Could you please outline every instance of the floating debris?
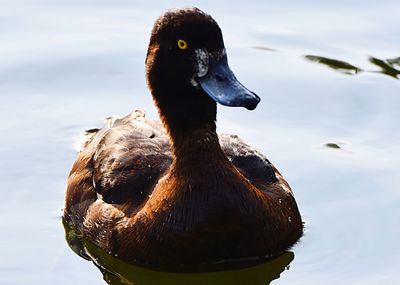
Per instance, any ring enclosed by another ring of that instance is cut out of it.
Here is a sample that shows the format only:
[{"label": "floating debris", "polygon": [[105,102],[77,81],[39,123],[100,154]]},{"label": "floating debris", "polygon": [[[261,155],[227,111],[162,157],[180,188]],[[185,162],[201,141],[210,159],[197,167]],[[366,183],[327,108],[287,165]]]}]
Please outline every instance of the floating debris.
[{"label": "floating debris", "polygon": [[334,59],[319,56],[311,55],[305,55],[304,58],[310,61],[319,63],[325,65],[330,68],[341,73],[349,75],[354,75],[359,73],[363,71],[362,69],[355,66],[346,62]]},{"label": "floating debris", "polygon": [[261,46],[253,46],[252,48],[265,51],[276,52],[277,50],[272,48]]},{"label": "floating debris", "polygon": [[391,59],[383,60],[373,57],[369,57],[369,61],[373,64],[381,68],[381,70],[376,72],[384,74],[394,78],[397,79],[400,74],[400,70],[396,69],[393,65],[399,65],[400,67],[400,58]]},{"label": "floating debris", "polygon": [[394,65],[398,65],[396,66],[400,67],[400,57],[397,58],[389,59],[386,60],[386,61],[393,66]]},{"label": "floating debris", "polygon": [[329,148],[337,149],[341,149],[341,147],[336,143],[326,143],[325,146]]}]

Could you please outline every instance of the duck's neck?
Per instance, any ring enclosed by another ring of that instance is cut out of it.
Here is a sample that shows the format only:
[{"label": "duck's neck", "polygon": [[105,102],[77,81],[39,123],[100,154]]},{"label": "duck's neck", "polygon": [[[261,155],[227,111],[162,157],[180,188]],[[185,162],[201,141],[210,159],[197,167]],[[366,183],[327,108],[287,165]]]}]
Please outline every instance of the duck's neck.
[{"label": "duck's neck", "polygon": [[211,162],[225,157],[219,143],[218,136],[216,132],[215,113],[213,115],[197,112],[191,112],[187,109],[181,112],[167,113],[173,115],[172,119],[167,115],[162,114],[163,121],[165,126],[168,131],[170,141],[174,155],[176,166],[187,165],[201,164],[205,161]]},{"label": "duck's neck", "polygon": [[168,132],[175,157],[175,161],[179,163],[184,160],[189,160],[213,157],[219,158],[223,155],[216,132],[216,102],[201,89],[192,85],[184,72],[171,72],[169,69],[165,70],[166,65],[157,45],[151,44],[149,48],[146,61],[147,77],[147,81],[160,115],[162,121]]},{"label": "duck's neck", "polygon": [[200,90],[196,89],[191,90],[180,90],[184,93],[176,93],[172,96],[169,94],[163,94],[162,99],[166,98],[165,102],[156,101],[159,112],[163,122],[168,132],[175,159],[176,166],[183,165],[193,165],[194,162],[214,161],[226,158],[221,149],[216,131],[216,103],[207,95]]},{"label": "duck's neck", "polygon": [[226,159],[219,143],[218,136],[215,131],[215,130],[208,127],[202,128],[195,128],[183,134],[174,134],[171,138],[175,160],[176,167],[184,167],[200,165],[207,165],[225,161]]}]

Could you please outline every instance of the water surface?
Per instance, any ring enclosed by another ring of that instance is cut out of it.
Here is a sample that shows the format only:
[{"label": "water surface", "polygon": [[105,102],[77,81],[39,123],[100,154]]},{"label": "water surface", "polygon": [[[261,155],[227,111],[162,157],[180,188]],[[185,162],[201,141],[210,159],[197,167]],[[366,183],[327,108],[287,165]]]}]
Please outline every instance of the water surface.
[{"label": "water surface", "polygon": [[[394,284],[398,277],[400,250],[396,243],[400,240],[400,192],[399,188],[400,146],[400,98],[398,74],[399,64],[394,60],[400,56],[399,2],[387,0],[366,5],[365,1],[336,1],[329,4],[318,1],[197,1],[189,2],[212,14],[222,28],[231,67],[239,79],[263,99],[253,113],[243,109],[219,107],[218,128],[220,132],[236,133],[268,156],[290,182],[306,224],[305,236],[292,250],[295,256],[290,265],[273,284]],[[75,158],[74,142],[80,130],[102,126],[104,116],[123,115],[134,109],[146,109],[149,117],[157,118],[156,112],[144,81],[144,59],[150,31],[155,18],[166,8],[189,5],[182,1],[100,1],[0,0],[0,80],[1,112],[0,178],[2,198],[0,202],[0,231],[1,237],[0,284],[104,284],[100,271],[90,263],[76,256],[66,245],[60,218],[67,174]],[[333,69],[331,59],[341,67]],[[353,73],[351,66],[363,71]],[[313,62],[304,56],[313,56]]]}]

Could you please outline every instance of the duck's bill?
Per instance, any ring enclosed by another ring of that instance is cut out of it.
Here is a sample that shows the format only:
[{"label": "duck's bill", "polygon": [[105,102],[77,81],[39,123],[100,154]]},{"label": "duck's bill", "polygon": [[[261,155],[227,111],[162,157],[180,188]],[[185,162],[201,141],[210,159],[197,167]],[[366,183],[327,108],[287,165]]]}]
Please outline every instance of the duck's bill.
[{"label": "duck's bill", "polygon": [[226,55],[225,55],[219,59],[209,58],[208,67],[208,71],[204,76],[196,78],[197,82],[205,92],[217,102],[223,105],[230,106],[239,106],[247,108],[249,110],[254,110],[260,101],[260,98],[254,93],[246,88],[238,81],[233,73],[229,68]]}]

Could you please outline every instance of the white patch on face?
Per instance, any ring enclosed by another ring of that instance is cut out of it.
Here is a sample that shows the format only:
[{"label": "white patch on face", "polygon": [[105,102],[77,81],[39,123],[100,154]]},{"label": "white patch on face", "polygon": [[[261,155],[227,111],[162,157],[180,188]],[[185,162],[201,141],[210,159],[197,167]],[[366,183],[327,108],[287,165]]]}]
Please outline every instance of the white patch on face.
[{"label": "white patch on face", "polygon": [[204,49],[196,49],[195,51],[195,55],[197,63],[197,72],[196,76],[198,77],[202,77],[206,75],[208,71],[209,60],[209,56],[207,51]]}]

